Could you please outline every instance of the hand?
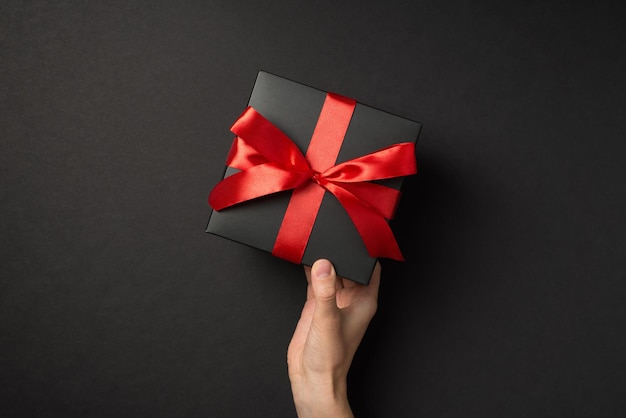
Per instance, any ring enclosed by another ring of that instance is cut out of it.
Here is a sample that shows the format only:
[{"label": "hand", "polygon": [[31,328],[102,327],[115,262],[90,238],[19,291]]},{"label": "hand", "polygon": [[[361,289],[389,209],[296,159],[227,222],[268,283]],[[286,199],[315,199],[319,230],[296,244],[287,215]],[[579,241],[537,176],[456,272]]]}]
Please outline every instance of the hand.
[{"label": "hand", "polygon": [[376,263],[369,285],[365,286],[336,276],[334,268],[330,262],[322,259],[315,262],[312,267],[304,267],[308,283],[306,302],[288,349],[287,361],[293,396],[299,418],[320,417],[353,417],[347,398],[346,378],[354,355],[376,310],[381,269],[380,264]]}]

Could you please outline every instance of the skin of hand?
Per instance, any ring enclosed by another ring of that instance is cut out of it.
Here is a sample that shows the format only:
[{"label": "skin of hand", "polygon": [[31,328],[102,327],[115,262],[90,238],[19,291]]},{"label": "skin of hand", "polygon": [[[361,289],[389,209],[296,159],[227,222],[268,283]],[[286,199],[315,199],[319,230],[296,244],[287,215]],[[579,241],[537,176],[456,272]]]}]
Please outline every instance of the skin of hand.
[{"label": "skin of hand", "polygon": [[355,353],[376,310],[381,270],[380,263],[376,263],[369,285],[365,286],[336,276],[334,268],[328,260],[322,259],[315,262],[312,267],[304,267],[307,280],[307,298],[300,318],[289,346],[287,357],[289,376],[296,409],[300,418],[321,417],[353,417],[348,401],[346,382],[348,371]]}]

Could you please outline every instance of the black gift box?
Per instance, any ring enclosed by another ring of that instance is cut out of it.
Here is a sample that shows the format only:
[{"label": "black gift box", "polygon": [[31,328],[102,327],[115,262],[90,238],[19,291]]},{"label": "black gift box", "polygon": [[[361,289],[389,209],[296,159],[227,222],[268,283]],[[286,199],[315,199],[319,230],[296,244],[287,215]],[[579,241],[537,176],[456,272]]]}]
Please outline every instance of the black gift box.
[{"label": "black gift box", "polygon": [[[326,97],[326,92],[262,71],[258,75],[248,104],[284,132],[305,154]],[[368,284],[376,259],[368,254],[362,239],[345,210],[333,195],[326,191],[302,259],[302,264],[310,265],[319,258],[327,258],[333,262],[338,275],[364,284]],[[206,231],[271,253],[292,192],[286,191],[245,202],[219,211],[212,211]],[[338,163],[368,154],[397,143],[416,141],[422,124],[361,104],[357,103],[337,158]],[[402,183],[402,177],[376,182],[399,190]],[[224,177],[237,173],[237,169],[226,167]]]}]

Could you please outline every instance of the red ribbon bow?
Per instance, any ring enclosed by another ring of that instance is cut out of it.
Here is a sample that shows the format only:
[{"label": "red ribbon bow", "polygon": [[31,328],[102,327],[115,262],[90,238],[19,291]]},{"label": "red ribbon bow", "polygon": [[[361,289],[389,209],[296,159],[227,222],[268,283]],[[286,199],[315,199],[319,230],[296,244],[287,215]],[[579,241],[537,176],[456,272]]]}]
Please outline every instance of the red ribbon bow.
[{"label": "red ribbon bow", "polygon": [[[288,208],[275,244],[273,254],[297,263],[301,260],[325,190],[333,194],[345,209],[362,238],[370,256],[404,260],[386,219],[393,217],[400,192],[392,188],[369,182],[370,181],[415,174],[414,142],[396,144],[364,156],[341,163],[319,171],[313,170],[315,160],[320,161],[319,156],[311,155],[313,138],[306,158],[290,138],[254,109],[249,106],[232,127],[231,131],[237,136],[228,157],[227,166],[243,170],[222,180],[210,193],[209,204],[218,211],[231,206],[263,196],[283,191],[294,190],[290,204],[293,208]],[[349,122],[352,113],[353,103],[345,128]],[[339,142],[339,147],[343,139],[344,129]],[[318,147],[318,153],[325,147]]]}]

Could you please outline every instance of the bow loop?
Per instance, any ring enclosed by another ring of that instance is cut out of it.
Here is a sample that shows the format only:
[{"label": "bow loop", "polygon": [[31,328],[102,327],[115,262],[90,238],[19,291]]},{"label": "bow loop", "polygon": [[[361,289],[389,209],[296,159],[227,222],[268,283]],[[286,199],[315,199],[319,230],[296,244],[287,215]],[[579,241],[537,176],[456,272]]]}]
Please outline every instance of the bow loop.
[{"label": "bow loop", "polygon": [[227,164],[236,168],[245,169],[263,162],[277,163],[298,170],[305,171],[310,169],[309,164],[302,153],[290,138],[253,108],[248,107],[230,129],[237,137],[231,150]]},{"label": "bow loop", "polygon": [[323,173],[326,178],[333,181],[344,182],[359,182],[384,179],[398,177],[416,173],[415,152],[415,143],[407,142],[392,145],[370,154],[347,161],[336,165],[330,168]]}]

